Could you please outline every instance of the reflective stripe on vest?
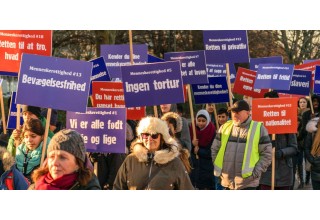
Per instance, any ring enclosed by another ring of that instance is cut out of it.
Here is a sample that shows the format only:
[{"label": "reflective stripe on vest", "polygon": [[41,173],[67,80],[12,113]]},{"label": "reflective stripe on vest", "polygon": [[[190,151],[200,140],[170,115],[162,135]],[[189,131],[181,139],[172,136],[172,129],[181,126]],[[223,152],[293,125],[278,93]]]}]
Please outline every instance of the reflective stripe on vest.
[{"label": "reflective stripe on vest", "polygon": [[[262,123],[260,122],[251,121],[246,141],[246,144],[241,173],[242,171],[242,177],[245,178],[251,176],[256,163],[259,161],[259,153],[258,151],[260,135],[260,130]],[[221,175],[224,157],[225,152],[229,137],[231,133],[233,126],[233,122],[228,120],[224,125],[221,131],[221,146],[214,162],[214,172],[217,177]]]}]

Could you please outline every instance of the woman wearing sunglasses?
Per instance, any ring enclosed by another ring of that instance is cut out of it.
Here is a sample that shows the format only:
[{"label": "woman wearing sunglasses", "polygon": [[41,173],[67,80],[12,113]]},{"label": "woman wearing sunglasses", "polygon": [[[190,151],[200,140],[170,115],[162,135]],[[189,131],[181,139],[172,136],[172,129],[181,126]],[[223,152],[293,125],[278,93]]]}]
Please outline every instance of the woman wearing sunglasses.
[{"label": "woman wearing sunglasses", "polygon": [[182,189],[182,190],[193,189],[188,173],[185,167],[179,157],[178,143],[170,135],[167,123],[158,118],[152,117],[144,117],[139,123],[137,130],[138,137],[131,146],[131,154],[127,157],[118,171],[114,184],[113,189],[126,190],[128,189],[133,190],[159,190]]}]

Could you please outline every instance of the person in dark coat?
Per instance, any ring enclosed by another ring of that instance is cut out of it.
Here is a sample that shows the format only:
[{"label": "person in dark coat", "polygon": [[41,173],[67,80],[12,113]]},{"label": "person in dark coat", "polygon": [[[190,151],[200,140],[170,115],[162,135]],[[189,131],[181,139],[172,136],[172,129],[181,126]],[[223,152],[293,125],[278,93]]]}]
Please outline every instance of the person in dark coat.
[{"label": "person in dark coat", "polygon": [[[316,117],[319,117],[320,109],[320,96],[313,94],[311,98],[313,110],[314,110],[314,113],[312,113],[311,109],[307,110],[308,111],[303,112],[302,117],[302,124],[300,132],[299,130],[300,135],[299,140],[305,142],[305,139],[308,134],[307,130],[306,129],[307,123],[312,119]],[[305,185],[308,185],[310,182],[310,171],[306,170]],[[306,158],[306,155],[305,156]]]},{"label": "person in dark coat", "polygon": [[304,151],[306,158],[310,163],[311,165],[311,169],[310,171],[311,175],[311,179],[313,190],[320,190],[320,137],[320,130],[318,129],[320,125],[319,122],[319,117],[318,117],[311,119],[308,123],[306,127],[307,133],[308,131],[307,136],[305,140],[305,151]]},{"label": "person in dark coat", "polygon": [[[297,145],[297,139],[296,134],[276,134],[274,145],[275,149],[275,188],[273,189],[280,190],[288,190],[292,189],[293,180],[295,177],[293,171],[293,161],[292,163],[293,158],[297,153],[298,150]],[[261,174],[260,184],[259,188],[263,190],[267,190],[271,189],[271,187],[272,163],[268,168],[266,172]],[[264,94],[264,98],[278,98],[277,92],[273,91]],[[271,134],[270,137],[271,140]]]},{"label": "person in dark coat", "polygon": [[216,134],[216,129],[214,125],[211,121],[209,114],[206,110],[201,110],[197,112],[195,124],[196,124],[196,139],[193,139],[194,135],[193,134],[192,128],[190,125],[190,135],[192,139],[192,147],[191,156],[193,167],[194,168],[191,173],[191,180],[195,188],[202,190],[215,190],[215,179],[213,173],[214,168],[213,166],[211,152],[211,146]]},{"label": "person in dark coat", "polygon": [[175,190],[182,190],[193,189],[188,173],[179,157],[180,154],[178,144],[175,139],[170,136],[168,127],[166,122],[156,117],[144,117],[139,123],[137,130],[138,138],[131,144],[132,153],[128,155],[118,171],[113,187],[113,189],[120,190]]}]

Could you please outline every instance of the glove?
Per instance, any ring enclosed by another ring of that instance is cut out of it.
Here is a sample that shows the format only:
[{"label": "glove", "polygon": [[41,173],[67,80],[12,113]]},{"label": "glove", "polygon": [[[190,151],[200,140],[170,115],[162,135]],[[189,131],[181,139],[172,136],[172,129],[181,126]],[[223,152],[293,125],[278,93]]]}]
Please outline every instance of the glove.
[{"label": "glove", "polygon": [[277,160],[278,159],[282,158],[283,154],[284,153],[280,150],[278,150],[275,152],[275,156]]}]

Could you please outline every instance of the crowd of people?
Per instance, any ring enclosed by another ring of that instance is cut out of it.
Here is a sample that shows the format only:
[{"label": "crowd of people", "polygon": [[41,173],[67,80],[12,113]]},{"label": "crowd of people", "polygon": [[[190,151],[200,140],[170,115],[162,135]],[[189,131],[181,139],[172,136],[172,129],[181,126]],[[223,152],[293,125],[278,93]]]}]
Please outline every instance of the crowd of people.
[{"label": "crowd of people", "polygon": [[[216,111],[214,104],[209,103],[197,112],[192,125],[191,121],[185,118],[180,105],[172,104],[166,104],[160,105],[160,117],[148,116],[138,121],[126,120],[126,152],[121,154],[117,153],[87,153],[83,138],[76,130],[66,129],[57,129],[57,111],[53,113],[50,123],[50,130],[45,144],[44,139],[46,119],[46,112],[35,106],[22,106],[22,112],[24,124],[13,130],[6,146],[0,146],[0,189],[17,190],[24,190],[28,189],[41,190],[59,189],[88,190],[102,189],[109,190],[167,190],[171,189],[190,190],[270,190],[272,186],[272,151],[274,147],[275,167],[274,190],[293,190],[297,176],[299,190],[312,183],[312,189],[320,189],[320,132],[318,132],[320,101],[320,96],[312,95],[312,109],[308,99],[304,97],[298,99],[298,129],[296,134],[277,134],[273,136],[269,134],[262,122],[251,120],[251,103],[246,99],[237,101],[230,107],[221,107]],[[272,91],[265,94],[264,98],[279,98],[277,92]],[[97,165],[95,172],[93,164]],[[42,155],[46,160],[41,161]]]}]

